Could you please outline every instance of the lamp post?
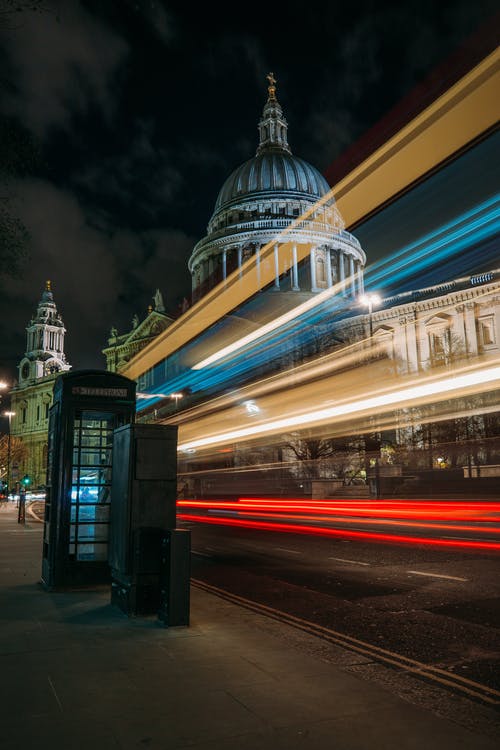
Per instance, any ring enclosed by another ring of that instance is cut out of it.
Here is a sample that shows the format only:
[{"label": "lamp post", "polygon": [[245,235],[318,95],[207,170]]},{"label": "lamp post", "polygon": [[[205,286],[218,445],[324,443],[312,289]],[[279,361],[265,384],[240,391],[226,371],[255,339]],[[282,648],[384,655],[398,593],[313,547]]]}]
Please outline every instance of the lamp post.
[{"label": "lamp post", "polygon": [[8,422],[9,426],[8,435],[7,460],[7,503],[9,498],[10,488],[10,469],[11,447],[11,419],[16,413],[12,411],[6,411],[2,413],[8,417]]},{"label": "lamp post", "polygon": [[[369,443],[377,445],[378,456],[373,459],[375,472],[374,473],[375,495],[377,499],[380,497],[380,469],[379,465],[380,443],[377,432],[377,437],[375,438],[365,435],[365,472],[368,479],[370,462],[367,453],[367,446]],[[362,296],[360,299],[361,304],[368,308],[369,324],[370,350],[373,350],[373,321],[372,317],[373,307],[381,303],[381,297],[375,293],[369,293]]]},{"label": "lamp post", "polygon": [[368,293],[370,294],[363,295],[360,299],[361,304],[368,308],[369,322],[370,344],[372,346],[373,328],[373,324],[372,315],[373,307],[380,304],[381,300],[380,296],[375,293]]}]

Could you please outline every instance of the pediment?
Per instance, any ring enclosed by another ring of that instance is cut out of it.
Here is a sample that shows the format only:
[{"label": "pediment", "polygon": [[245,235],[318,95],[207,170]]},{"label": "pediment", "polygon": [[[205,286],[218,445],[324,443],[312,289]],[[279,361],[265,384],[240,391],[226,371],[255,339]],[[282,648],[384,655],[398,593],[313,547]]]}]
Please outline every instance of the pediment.
[{"label": "pediment", "polygon": [[426,321],[425,324],[426,327],[441,327],[445,326],[447,327],[451,325],[452,320],[451,316],[444,313],[440,313],[442,314],[435,315],[431,318]]},{"label": "pediment", "polygon": [[150,338],[155,336],[162,332],[171,323],[170,319],[165,316],[155,312],[151,312],[135,329],[133,329],[124,343],[129,344],[135,341],[139,341],[145,338]]}]

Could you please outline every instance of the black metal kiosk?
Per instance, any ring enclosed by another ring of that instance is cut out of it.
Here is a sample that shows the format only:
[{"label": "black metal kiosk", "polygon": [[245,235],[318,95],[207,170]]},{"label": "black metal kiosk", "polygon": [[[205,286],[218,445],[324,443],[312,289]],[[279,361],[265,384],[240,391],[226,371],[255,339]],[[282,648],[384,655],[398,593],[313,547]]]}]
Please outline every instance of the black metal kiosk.
[{"label": "black metal kiosk", "polygon": [[116,428],[133,423],[135,418],[136,382],[120,375],[100,370],[82,370],[63,373],[57,379],[54,386],[54,397],[49,419],[46,498],[42,561],[42,584],[49,589],[78,585],[110,582],[111,577],[108,559],[113,433]]},{"label": "black metal kiosk", "polygon": [[112,575],[111,602],[129,616],[144,615],[156,613],[166,626],[189,625],[190,542],[190,531],[176,528],[177,448],[177,426],[134,423],[115,430],[113,448],[115,460],[113,468],[109,561]]}]

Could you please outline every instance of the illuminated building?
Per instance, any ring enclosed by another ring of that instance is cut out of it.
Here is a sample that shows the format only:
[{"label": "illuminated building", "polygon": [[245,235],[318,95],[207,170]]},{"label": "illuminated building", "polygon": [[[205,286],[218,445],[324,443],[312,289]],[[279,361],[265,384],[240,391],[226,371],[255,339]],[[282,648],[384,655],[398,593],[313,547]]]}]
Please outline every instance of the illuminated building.
[{"label": "illuminated building", "polygon": [[[259,124],[259,142],[256,155],[234,170],[224,183],[218,195],[206,236],[195,246],[188,264],[192,277],[192,295],[195,302],[220,282],[226,280],[235,269],[241,270],[247,260],[254,257],[256,264],[265,263],[274,275],[273,290],[285,292],[316,292],[348,279],[345,289],[346,296],[355,296],[363,291],[363,269],[366,258],[358,240],[346,230],[327,181],[317,169],[302,159],[293,155],[288,142],[288,125],[276,96],[276,81],[272,73],[268,75],[268,95]],[[270,257],[261,258],[261,250],[271,243],[274,247]],[[280,256],[285,240],[288,246],[283,264],[280,268]],[[299,262],[301,246],[306,248],[306,258]],[[304,223],[298,220],[313,209]],[[289,230],[284,238],[279,236],[285,227]]]},{"label": "illuminated building", "polygon": [[141,322],[136,314],[133,318],[131,330],[122,334],[113,326],[108,339],[108,345],[103,351],[106,361],[106,370],[113,372],[120,372],[136,354],[169,326],[174,319],[166,314],[163,298],[158,288],[153,296],[154,306],[149,305],[146,316]]},{"label": "illuminated building", "polygon": [[[355,428],[347,410],[371,403],[389,372],[396,399],[383,394],[391,412],[378,411],[377,431],[395,429],[404,441],[404,426],[393,415],[403,385],[451,366],[458,373],[463,367],[494,368],[499,358],[500,312],[500,277],[498,247],[498,217],[500,205],[495,167],[499,152],[498,107],[494,94],[498,87],[498,50],[481,60],[345,174],[338,175],[331,192],[298,208],[290,201],[291,210],[281,225],[279,215],[264,217],[252,190],[261,186],[259,169],[267,148],[265,127],[274,123],[276,141],[272,159],[288,158],[286,127],[275,99],[273,78],[260,127],[260,153],[233,173],[220,192],[207,236],[195,248],[188,265],[193,275],[193,306],[127,364],[122,373],[139,381],[141,389],[152,396],[138,402],[138,418],[179,423],[179,445],[202,452],[210,444],[230,467],[235,445],[255,440],[278,444],[282,429],[310,429],[309,414],[321,425],[322,435],[342,435]],[[351,266],[347,277],[335,272],[343,229],[335,226],[340,214],[359,242],[367,251],[370,263]],[[332,271],[321,288],[317,285],[318,211],[334,209],[328,254]],[[471,387],[463,397],[467,415],[483,413],[491,428],[498,375],[487,368],[488,381],[476,400]],[[382,299],[367,315],[359,299],[364,288]],[[247,221],[230,213],[236,205],[247,206],[257,213]],[[167,394],[189,389],[178,411]],[[342,394],[347,401],[340,423],[332,410]],[[244,252],[251,228],[258,235],[246,258]],[[464,429],[484,430],[478,418],[467,422]],[[443,405],[440,420],[454,419],[454,411]],[[430,388],[433,411],[441,397]],[[364,368],[363,360],[372,358],[378,366]],[[357,424],[357,435],[364,435],[368,424]],[[266,221],[275,222],[272,234],[266,235]],[[325,422],[321,412],[332,415],[332,421]],[[452,407],[463,408],[457,395]],[[338,380],[331,369],[345,374]],[[493,449],[489,461],[498,463]]]},{"label": "illuminated building", "polygon": [[27,333],[26,351],[19,365],[19,379],[17,385],[11,390],[11,408],[15,415],[12,419],[12,435],[20,439],[27,446],[27,454],[22,466],[14,467],[11,473],[12,486],[23,476],[27,474],[31,480],[31,487],[35,489],[46,482],[46,464],[48,423],[49,409],[52,403],[53,387],[58,374],[71,368],[66,359],[64,351],[64,340],[66,331],[64,324],[55,304],[50,281],[47,282],[35,315],[30,321],[26,329]]}]

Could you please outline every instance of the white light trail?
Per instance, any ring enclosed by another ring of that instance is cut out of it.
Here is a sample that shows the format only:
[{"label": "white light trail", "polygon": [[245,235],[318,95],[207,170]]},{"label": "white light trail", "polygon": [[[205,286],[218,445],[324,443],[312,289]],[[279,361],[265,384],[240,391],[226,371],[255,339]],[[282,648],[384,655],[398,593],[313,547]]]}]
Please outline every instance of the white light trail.
[{"label": "white light trail", "polygon": [[[284,325],[317,306],[322,302],[340,292],[341,286],[337,285],[329,288],[284,314],[264,325],[252,332],[217,351],[191,367],[194,370],[199,370],[241,349],[268,334],[278,329]],[[349,283],[349,279],[346,279],[345,284]]]},{"label": "white light trail", "polygon": [[453,376],[415,386],[408,387],[359,400],[346,402],[332,407],[319,409],[268,422],[253,425],[179,444],[178,451],[184,451],[232,441],[256,435],[260,435],[316,423],[369,410],[376,410],[382,407],[392,407],[405,402],[411,402],[437,394],[443,395],[459,391],[463,389],[497,382],[495,387],[500,387],[500,366]]}]

